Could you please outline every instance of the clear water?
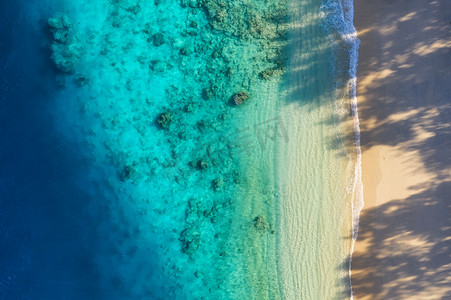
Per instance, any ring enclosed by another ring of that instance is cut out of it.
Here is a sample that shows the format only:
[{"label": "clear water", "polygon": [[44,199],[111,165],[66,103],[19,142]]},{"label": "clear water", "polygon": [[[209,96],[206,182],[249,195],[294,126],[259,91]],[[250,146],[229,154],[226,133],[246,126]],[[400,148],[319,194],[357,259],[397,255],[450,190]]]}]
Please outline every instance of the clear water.
[{"label": "clear water", "polygon": [[[4,138],[0,183],[3,246],[0,291],[1,298],[49,299],[294,299],[298,295],[308,298],[348,297],[346,267],[349,253],[350,183],[353,172],[341,139],[346,128],[342,112],[347,95],[339,81],[348,75],[337,72],[341,62],[346,69],[346,51],[331,46],[337,41],[337,30],[329,24],[319,1],[302,1],[300,38],[290,4],[284,1],[120,0],[2,2],[7,16],[2,22],[2,127]],[[303,204],[288,212],[286,206],[297,202]]]},{"label": "clear water", "polygon": [[350,66],[350,54],[354,52],[353,44],[344,39],[346,26],[340,1],[302,1],[292,3],[291,7],[294,17],[289,46],[290,60],[289,65],[291,76],[285,81],[286,103],[279,107],[280,116],[286,120],[298,120],[294,122],[287,121],[287,131],[291,141],[286,144],[278,142],[277,157],[278,190],[280,194],[279,217],[280,232],[277,243],[279,256],[277,264],[280,275],[281,292],[285,299],[295,299],[300,295],[306,299],[338,299],[349,298],[351,291],[351,285],[349,277],[349,257],[353,242],[352,235],[355,202],[357,194],[355,152],[353,125],[356,119],[352,112],[349,94]]}]

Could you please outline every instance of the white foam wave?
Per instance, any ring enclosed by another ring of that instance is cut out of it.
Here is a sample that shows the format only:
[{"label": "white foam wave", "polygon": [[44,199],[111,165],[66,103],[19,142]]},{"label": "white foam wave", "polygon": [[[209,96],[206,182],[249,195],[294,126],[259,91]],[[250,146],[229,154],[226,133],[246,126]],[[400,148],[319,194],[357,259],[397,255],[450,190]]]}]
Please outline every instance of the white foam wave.
[{"label": "white foam wave", "polygon": [[[357,78],[358,50],[360,41],[357,37],[357,32],[353,24],[354,14],[353,0],[345,0],[343,3],[343,16],[349,31],[342,36],[345,41],[351,45],[350,54],[350,64],[349,73],[350,77],[349,82],[349,89],[350,93],[352,114],[354,118],[353,124],[355,135],[356,157],[355,166],[354,189],[353,216],[353,226],[352,243],[350,252],[349,269],[349,275],[352,280],[351,274],[352,270],[352,257],[356,240],[358,235],[360,213],[364,205],[363,194],[362,171],[362,159],[360,141],[360,125],[358,111],[357,90]],[[351,282],[350,293],[350,298],[353,299],[352,281]]]},{"label": "white foam wave", "polygon": [[[353,126],[355,138],[356,156],[354,171],[354,178],[352,186],[354,197],[352,205],[353,214],[352,229],[352,240],[349,263],[349,276],[351,279],[351,273],[352,255],[354,250],[354,246],[358,235],[360,213],[364,205],[363,195],[362,172],[361,162],[362,162],[360,142],[360,125],[358,113],[358,105],[356,89],[357,87],[357,76],[358,52],[360,41],[357,37],[357,32],[353,24],[354,12],[353,0],[325,0],[322,5],[321,10],[324,17],[325,25],[330,29],[332,29],[339,33],[343,42],[345,42],[348,48],[349,58],[349,66],[348,70],[349,78],[347,83],[349,91],[349,95],[351,104],[351,110],[353,118]],[[350,298],[353,299],[352,282],[350,288]]]}]

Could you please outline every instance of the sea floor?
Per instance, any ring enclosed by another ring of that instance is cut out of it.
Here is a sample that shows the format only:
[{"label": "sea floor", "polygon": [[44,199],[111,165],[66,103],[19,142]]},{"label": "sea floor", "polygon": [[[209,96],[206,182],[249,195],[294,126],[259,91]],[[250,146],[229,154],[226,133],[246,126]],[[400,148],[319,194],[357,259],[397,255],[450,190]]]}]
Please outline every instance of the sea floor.
[{"label": "sea floor", "polygon": [[[103,204],[111,217],[107,226],[99,228],[105,235],[104,247],[95,261],[101,270],[111,270],[100,274],[102,285],[114,295],[141,297],[239,297],[248,293],[264,298],[270,297],[276,282],[274,269],[275,234],[274,209],[276,205],[274,182],[272,175],[274,142],[266,141],[276,113],[277,87],[284,70],[285,25],[282,21],[287,17],[283,2],[269,1],[263,5],[248,1],[222,2],[187,2],[97,1],[95,10],[87,8],[81,0],[51,17],[48,22],[53,35],[52,58],[56,66],[64,73],[57,78],[62,86],[61,101],[55,111],[61,123],[72,124],[68,130],[87,140],[97,161],[114,167],[106,175],[112,194],[108,202]],[[99,208],[94,204],[93,213]]]}]

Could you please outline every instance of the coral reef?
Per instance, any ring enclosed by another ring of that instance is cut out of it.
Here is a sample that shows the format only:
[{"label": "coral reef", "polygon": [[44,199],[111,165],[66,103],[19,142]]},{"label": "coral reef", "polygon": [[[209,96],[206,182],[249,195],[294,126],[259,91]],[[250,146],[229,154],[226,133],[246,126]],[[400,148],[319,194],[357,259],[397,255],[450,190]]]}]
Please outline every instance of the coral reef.
[{"label": "coral reef", "polygon": [[136,171],[135,170],[132,166],[125,166],[122,170],[119,175],[122,182],[129,180],[134,175]]},{"label": "coral reef", "polygon": [[190,227],[185,229],[181,232],[181,234],[179,240],[181,243],[181,247],[182,251],[188,255],[190,255],[194,254],[197,249],[199,248],[200,244],[200,234],[194,227]]},{"label": "coral reef", "polygon": [[80,46],[76,39],[72,26],[67,15],[60,15],[55,17],[48,19],[48,24],[51,31],[53,35],[53,41],[51,46],[52,54],[51,58],[57,68],[61,71],[67,73],[74,71],[74,67],[78,58],[81,54]]},{"label": "coral reef", "polygon": [[261,232],[265,232],[269,230],[270,230],[271,227],[268,221],[262,216],[258,216],[254,218],[253,223],[254,227],[259,231]]},{"label": "coral reef", "polygon": [[172,114],[168,112],[164,112],[159,115],[157,119],[157,123],[159,124],[161,128],[166,129],[168,129],[173,119],[173,115]]},{"label": "coral reef", "polygon": [[242,91],[233,95],[232,98],[233,103],[237,106],[242,105],[248,98],[249,100],[249,94],[243,91]]},{"label": "coral reef", "polygon": [[279,76],[283,74],[284,70],[284,68],[273,68],[262,71],[259,75],[260,77],[260,78],[265,80],[269,80],[277,76]]},{"label": "coral reef", "polygon": [[[127,268],[141,266],[139,260],[142,250],[129,240],[152,240],[148,256],[160,257],[165,266],[148,275],[155,282],[161,281],[155,274],[168,277],[168,293],[177,293],[180,277],[192,281],[183,294],[167,298],[184,298],[188,293],[192,298],[201,299],[201,294],[221,298],[226,291],[245,290],[252,284],[236,266],[248,264],[246,246],[257,244],[246,238],[249,232],[258,231],[251,238],[269,239],[273,230],[268,220],[274,221],[265,208],[271,207],[264,200],[259,186],[271,184],[266,178],[254,186],[243,167],[248,159],[242,149],[234,147],[237,138],[232,133],[246,125],[245,114],[260,107],[261,91],[283,77],[285,64],[286,2],[273,0],[252,1],[198,0],[163,1],[111,0],[104,14],[105,25],[93,19],[91,24],[82,24],[73,16],[59,15],[47,20],[52,34],[52,60],[61,73],[61,78],[71,80],[84,92],[70,103],[81,112],[80,122],[83,132],[97,148],[96,156],[111,162],[118,170],[111,183],[121,200],[111,205],[111,210],[125,220],[117,227],[132,237],[114,244],[116,260],[110,263],[118,273]],[[145,280],[131,283],[119,277],[120,284],[137,291],[135,298],[151,298]],[[141,233],[134,233],[127,223],[141,225]],[[172,240],[178,246],[169,247]],[[250,206],[259,208],[257,214]],[[263,283],[260,290],[268,290]]]},{"label": "coral reef", "polygon": [[194,162],[195,167],[199,170],[204,170],[208,168],[209,166],[208,162],[204,159],[200,159]]},{"label": "coral reef", "polygon": [[223,178],[216,178],[218,179],[214,179],[212,183],[212,187],[215,192],[220,190],[224,188],[224,186],[225,182],[224,182]]},{"label": "coral reef", "polygon": [[163,34],[163,33],[160,32],[155,34],[152,37],[152,41],[155,46],[158,47],[163,46],[161,45],[165,44],[165,38]]}]

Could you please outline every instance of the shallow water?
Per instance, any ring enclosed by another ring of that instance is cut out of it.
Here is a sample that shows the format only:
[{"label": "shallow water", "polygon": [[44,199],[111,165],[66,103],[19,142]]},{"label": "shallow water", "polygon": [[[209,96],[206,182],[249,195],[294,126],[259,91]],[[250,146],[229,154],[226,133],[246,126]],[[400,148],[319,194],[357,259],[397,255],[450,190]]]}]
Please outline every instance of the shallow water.
[{"label": "shallow water", "polygon": [[[348,234],[349,201],[345,196],[351,170],[343,148],[328,149],[330,141],[340,143],[341,131],[324,123],[331,119],[340,125],[341,97],[336,94],[336,79],[344,74],[334,74],[333,50],[328,48],[335,33],[327,31],[319,2],[309,3],[303,12],[308,30],[302,32],[302,64],[315,66],[302,73],[307,80],[300,85],[301,99],[293,99],[290,82],[294,75],[288,33],[292,24],[285,1],[167,1],[48,0],[26,4],[10,3],[7,12],[12,19],[4,22],[14,29],[1,31],[10,38],[2,49],[2,129],[7,137],[1,155],[10,158],[2,167],[1,186],[2,231],[6,238],[4,253],[16,253],[1,273],[0,295],[23,298],[192,299],[210,298],[231,299],[275,299],[291,297],[286,284],[289,274],[280,260],[289,230],[303,224],[308,225],[295,240],[309,247],[304,255],[302,278],[317,278],[304,282],[301,295],[316,295],[305,291],[321,289],[325,283],[338,285],[337,290],[346,292],[346,277],[337,264],[349,254],[348,243],[341,240]],[[295,217],[287,230],[280,207],[288,193],[279,187],[289,176],[290,167],[300,168],[295,183],[315,205]],[[324,247],[340,249],[334,259],[317,264],[318,257],[327,256]],[[302,157],[302,161],[291,167],[293,153]],[[295,149],[286,153],[279,149]]]},{"label": "shallow water", "polygon": [[338,299],[349,298],[351,290],[349,275],[349,257],[352,245],[353,209],[356,197],[355,154],[354,140],[348,141],[349,136],[353,137],[353,128],[354,116],[350,114],[351,106],[348,88],[351,46],[343,41],[343,15],[338,1],[292,1],[291,8],[295,15],[290,35],[289,58],[289,70],[291,75],[285,82],[286,102],[278,108],[283,119],[297,121],[288,123],[287,129],[290,143],[286,144],[280,143],[277,152],[278,191],[280,195],[279,206],[279,226],[281,232],[277,241],[279,255],[277,263],[283,298],[294,299],[299,295],[307,299]]},{"label": "shallow water", "polygon": [[[266,131],[264,121],[274,119],[277,82],[282,72],[284,39],[283,24],[277,24],[275,19],[284,19],[283,6],[251,6],[249,2],[220,3],[213,1],[204,4],[163,2],[159,3],[124,1],[113,3],[99,1],[95,10],[86,11],[84,1],[68,3],[68,14],[54,16],[53,59],[59,69],[76,74],[57,78],[63,85],[55,111],[58,126],[65,135],[74,136],[90,145],[97,164],[113,165],[105,172],[114,196],[108,202],[109,226],[100,226],[99,231],[105,237],[95,261],[101,271],[99,280],[110,297],[193,297],[214,296],[235,298],[250,293],[258,297],[270,297],[277,282],[274,277],[274,260],[268,257],[267,251],[274,248],[274,183],[267,168],[272,167],[270,143],[262,145],[254,126]],[[249,97],[243,105],[236,106],[231,98],[239,92],[245,92]],[[95,215],[99,207],[93,205],[90,212]],[[262,78],[261,71],[270,70],[266,76],[271,78]],[[269,149],[259,154],[261,146]],[[265,158],[267,163],[262,164],[260,158]]]}]

